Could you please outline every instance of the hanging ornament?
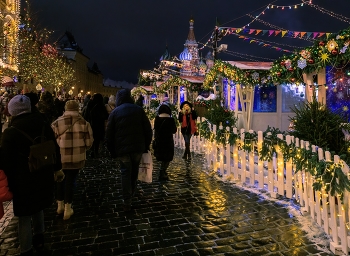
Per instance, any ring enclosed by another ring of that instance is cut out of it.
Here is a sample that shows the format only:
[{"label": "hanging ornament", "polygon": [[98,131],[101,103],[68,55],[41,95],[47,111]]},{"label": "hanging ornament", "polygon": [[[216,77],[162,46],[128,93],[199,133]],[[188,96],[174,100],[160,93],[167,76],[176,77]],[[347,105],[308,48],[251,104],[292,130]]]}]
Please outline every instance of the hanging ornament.
[{"label": "hanging ornament", "polygon": [[336,37],[337,40],[342,39],[344,39],[344,36],[338,35]]},{"label": "hanging ornament", "polygon": [[348,48],[350,41],[347,41],[344,45],[344,46],[340,51],[340,53],[344,54]]},{"label": "hanging ornament", "polygon": [[329,55],[327,53],[323,53],[321,56],[321,58],[324,63],[329,60]]},{"label": "hanging ornament", "polygon": [[338,45],[336,41],[335,42],[333,38],[332,40],[328,41],[327,46],[328,51],[331,52],[337,48],[338,48]]},{"label": "hanging ornament", "polygon": [[292,64],[291,65],[291,60],[289,59],[288,58],[285,62],[285,66],[288,70],[290,68]]},{"label": "hanging ornament", "polygon": [[314,60],[312,59],[308,59],[308,63],[311,64],[315,63],[314,62]]},{"label": "hanging ornament", "polygon": [[302,58],[300,58],[297,63],[297,64],[300,69],[304,69],[307,65],[306,60]]},{"label": "hanging ornament", "polygon": [[252,78],[255,80],[258,80],[259,78],[259,73],[255,72],[252,74]]},{"label": "hanging ornament", "polygon": [[319,41],[319,46],[323,47],[325,44],[322,40],[320,43]]},{"label": "hanging ornament", "polygon": [[311,57],[311,53],[307,50],[302,50],[300,53],[301,56],[305,59],[310,59]]}]

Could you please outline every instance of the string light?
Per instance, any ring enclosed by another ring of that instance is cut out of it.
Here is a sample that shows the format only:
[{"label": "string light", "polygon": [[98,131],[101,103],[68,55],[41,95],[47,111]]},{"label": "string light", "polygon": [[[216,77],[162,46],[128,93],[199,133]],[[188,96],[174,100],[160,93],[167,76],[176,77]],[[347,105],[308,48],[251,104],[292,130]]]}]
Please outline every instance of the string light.
[{"label": "string light", "polygon": [[337,14],[322,7],[318,6],[314,4],[313,5],[311,1],[308,1],[310,2],[305,4],[307,4],[315,9],[332,17],[342,21],[350,24],[350,18],[344,16],[340,14]]},{"label": "string light", "polygon": [[[269,27],[273,28],[277,30],[283,31],[287,31],[287,29],[282,28],[265,21],[261,19],[256,19],[256,21],[261,23]],[[291,37],[288,35],[284,36],[288,38],[293,38],[300,39],[312,42],[315,40],[313,38],[297,37]],[[295,46],[295,48],[305,48],[303,47]],[[252,18],[252,15],[248,14],[246,15]]]}]

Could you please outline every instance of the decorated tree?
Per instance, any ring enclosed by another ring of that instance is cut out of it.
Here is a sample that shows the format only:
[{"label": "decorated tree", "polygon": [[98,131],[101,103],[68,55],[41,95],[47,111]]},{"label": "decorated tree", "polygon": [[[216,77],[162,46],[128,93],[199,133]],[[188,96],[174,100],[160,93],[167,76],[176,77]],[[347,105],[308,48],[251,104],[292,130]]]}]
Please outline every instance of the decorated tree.
[{"label": "decorated tree", "polygon": [[74,75],[75,71],[74,70],[65,57],[59,54],[55,46],[48,43],[51,32],[46,29],[37,29],[35,25],[33,24],[30,12],[30,5],[27,0],[24,15],[22,18],[19,33],[19,74],[25,83],[31,79],[35,79],[45,86],[52,85],[56,87],[60,86],[69,88],[75,81]]}]

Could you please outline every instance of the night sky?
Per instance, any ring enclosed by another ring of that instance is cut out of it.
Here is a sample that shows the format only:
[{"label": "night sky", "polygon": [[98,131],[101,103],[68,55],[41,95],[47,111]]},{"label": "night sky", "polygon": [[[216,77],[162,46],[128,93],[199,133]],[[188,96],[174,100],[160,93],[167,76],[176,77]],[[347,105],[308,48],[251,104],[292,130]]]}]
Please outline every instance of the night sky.
[{"label": "night sky", "polygon": [[[281,6],[300,4],[304,0],[177,0],[173,1],[167,0],[75,0],[31,0],[32,18],[39,27],[43,27],[54,31],[53,40],[57,40],[66,30],[71,32],[82,49],[84,54],[90,57],[90,63],[96,62],[104,77],[119,81],[137,82],[138,73],[140,69],[153,69],[154,65],[165,51],[166,44],[171,55],[178,56],[183,51],[189,28],[189,20],[192,16],[195,20],[194,29],[196,39],[200,47],[207,42],[215,26],[217,18],[221,26],[238,28],[246,25],[253,20],[247,14],[254,16],[259,15],[269,3]],[[344,22],[325,14],[305,4],[297,9],[269,9],[259,18],[273,25],[287,30],[311,32],[331,32],[335,33],[350,26],[349,22]],[[271,61],[283,55],[281,52],[244,41],[233,35],[228,35],[222,39],[220,43],[228,44],[228,52],[219,54],[219,58],[224,60]],[[313,4],[346,17],[350,17],[349,0],[312,0]],[[255,39],[280,43],[279,47],[290,50],[295,46],[306,46],[312,44],[308,41],[289,38],[281,38],[277,36],[257,35]],[[249,26],[255,29],[274,29],[267,25],[256,21]],[[201,52],[204,57],[210,48],[206,47]],[[247,54],[244,58],[238,57],[236,53]]]}]

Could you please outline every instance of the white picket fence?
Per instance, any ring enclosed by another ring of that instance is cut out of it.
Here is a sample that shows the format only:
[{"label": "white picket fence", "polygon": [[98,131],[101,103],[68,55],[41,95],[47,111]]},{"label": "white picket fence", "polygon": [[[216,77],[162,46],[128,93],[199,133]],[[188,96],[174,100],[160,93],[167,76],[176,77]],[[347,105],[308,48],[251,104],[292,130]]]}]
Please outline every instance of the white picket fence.
[{"label": "white picket fence", "polygon": [[[349,207],[350,203],[350,197],[347,191],[344,194],[344,204],[341,204],[339,195],[332,196],[324,191],[314,191],[312,186],[313,182],[313,177],[307,172],[303,171],[295,172],[292,161],[284,162],[282,151],[277,150],[277,154],[272,161],[261,161],[256,153],[242,150],[239,146],[242,141],[237,143],[233,146],[228,145],[224,146],[209,142],[199,136],[193,136],[191,140],[191,152],[204,154],[206,159],[207,167],[214,171],[220,171],[223,177],[249,184],[265,190],[273,197],[280,195],[290,199],[295,199],[300,205],[302,210],[309,213],[314,220],[318,223],[331,238],[330,247],[331,251],[337,255],[348,255],[349,251],[350,241],[349,225],[350,215]],[[297,147],[309,149],[310,146],[315,153],[317,148],[305,141],[300,140],[291,136],[287,135],[286,138],[287,145],[294,141]],[[176,147],[185,148],[184,141],[179,128],[174,137]],[[318,154],[319,160],[331,160],[331,153],[318,148]],[[263,140],[263,131],[258,131],[258,141],[256,146],[259,152],[261,148]],[[343,172],[349,176],[349,168],[344,162]],[[334,162],[339,164],[340,160],[339,156],[334,156]],[[211,131],[216,134],[216,128],[214,124]],[[244,130],[240,130],[241,136],[241,140],[243,140]],[[238,129],[234,128],[230,131],[236,134]],[[282,134],[277,137],[284,139]]]}]

